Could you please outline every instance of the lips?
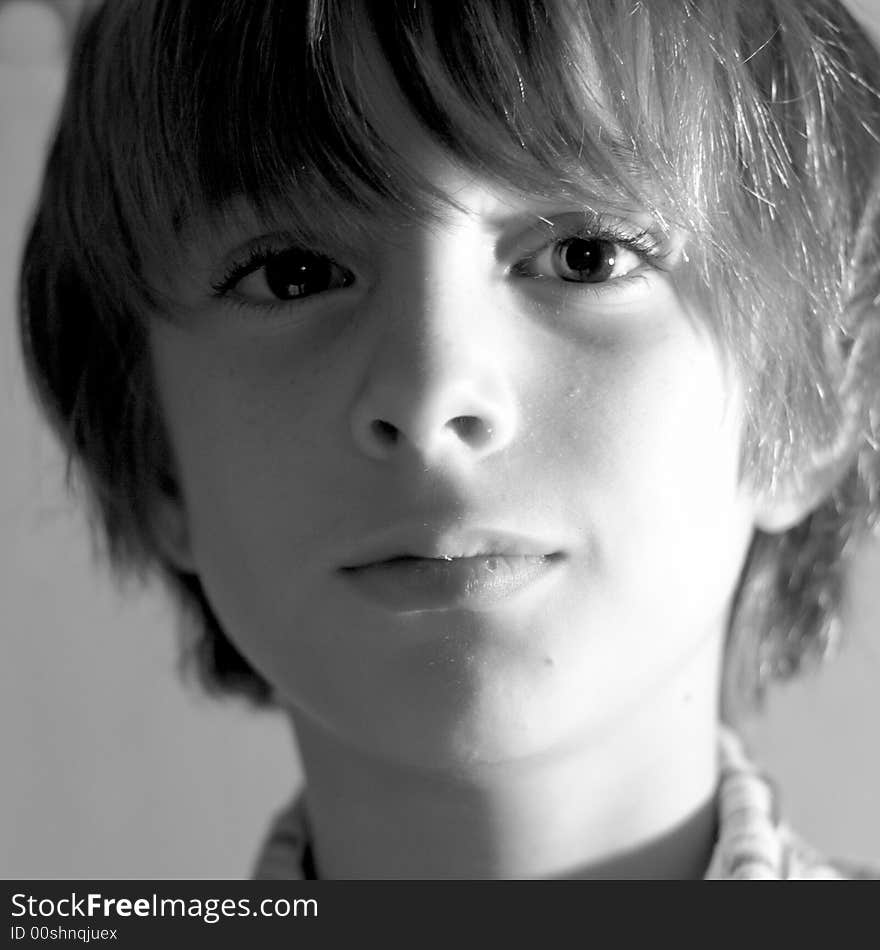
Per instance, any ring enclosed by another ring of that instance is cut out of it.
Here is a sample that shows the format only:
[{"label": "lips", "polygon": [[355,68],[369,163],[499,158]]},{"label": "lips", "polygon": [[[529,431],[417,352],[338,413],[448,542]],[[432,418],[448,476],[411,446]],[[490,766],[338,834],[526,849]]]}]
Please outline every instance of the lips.
[{"label": "lips", "polygon": [[396,612],[412,612],[461,609],[478,611],[492,609],[527,591],[555,572],[564,557],[563,552],[547,540],[501,531],[470,530],[434,531],[422,525],[419,530],[389,534],[369,542],[339,573],[348,587],[362,598],[384,609]]},{"label": "lips", "polygon": [[446,560],[475,557],[543,557],[562,553],[562,546],[552,539],[499,529],[465,528],[457,524],[447,527],[437,527],[425,523],[400,529],[390,529],[365,539],[350,554],[343,569],[355,569],[400,558],[412,558]]}]

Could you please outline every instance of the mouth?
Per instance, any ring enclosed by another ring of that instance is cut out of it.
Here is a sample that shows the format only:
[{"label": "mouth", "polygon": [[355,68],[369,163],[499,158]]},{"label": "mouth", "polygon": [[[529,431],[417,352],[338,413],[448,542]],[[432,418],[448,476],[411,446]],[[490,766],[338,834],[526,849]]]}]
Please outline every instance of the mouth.
[{"label": "mouth", "polygon": [[361,597],[387,610],[400,613],[462,609],[476,611],[492,609],[531,589],[556,572],[565,557],[564,553],[545,541],[509,534],[471,532],[452,536],[435,535],[401,543],[393,539],[378,544],[376,552],[363,555],[361,561],[341,567],[339,573],[349,587]]}]

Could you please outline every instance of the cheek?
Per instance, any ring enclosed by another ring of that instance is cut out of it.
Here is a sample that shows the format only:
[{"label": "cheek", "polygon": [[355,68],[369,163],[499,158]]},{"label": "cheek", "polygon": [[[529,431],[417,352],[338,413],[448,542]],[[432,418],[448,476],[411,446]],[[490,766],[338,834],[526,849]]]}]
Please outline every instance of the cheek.
[{"label": "cheek", "polygon": [[616,363],[616,395],[596,437],[603,445],[593,458],[597,481],[607,493],[607,500],[597,510],[600,565],[608,564],[612,596],[627,597],[636,589],[644,603],[674,619],[692,609],[695,614],[725,607],[735,584],[752,529],[751,509],[737,482],[742,424],[742,400],[739,392],[726,377],[714,347],[693,337],[676,336],[643,359]]},{"label": "cheek", "polygon": [[[341,490],[341,482],[349,468],[327,448],[338,444],[339,413],[332,394],[340,388],[327,387],[322,367],[295,357],[290,346],[276,348],[237,346],[233,356],[225,346],[215,346],[172,329],[153,334],[154,369],[186,506],[191,542],[200,567],[210,574],[213,568],[245,583],[247,570],[264,571],[284,543],[287,560],[306,554],[314,512],[330,505]],[[286,530],[292,524],[300,526],[299,539]],[[299,540],[304,551],[291,550],[289,546]],[[261,551],[259,569],[252,555]]]},{"label": "cheek", "polygon": [[[310,372],[288,352],[250,354],[246,345],[237,347],[234,354],[170,332],[154,337],[155,373],[184,498],[193,558],[206,595],[222,627],[245,656],[272,684],[296,680],[297,671],[305,671],[326,695],[333,695],[332,683],[323,682],[320,656],[310,661],[309,653],[330,649],[333,631],[315,641],[307,594],[321,585],[313,549],[325,532],[333,533],[332,518],[343,519],[338,500],[347,496],[346,475],[352,467],[327,448],[340,443],[327,431],[337,423],[338,413],[326,388],[327,373]],[[295,691],[308,691],[300,682]]]}]

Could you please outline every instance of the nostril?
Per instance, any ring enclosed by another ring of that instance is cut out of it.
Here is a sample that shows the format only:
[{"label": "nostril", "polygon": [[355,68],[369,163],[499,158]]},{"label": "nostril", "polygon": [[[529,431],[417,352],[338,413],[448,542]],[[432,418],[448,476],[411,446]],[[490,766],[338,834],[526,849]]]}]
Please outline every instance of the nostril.
[{"label": "nostril", "polygon": [[372,422],[370,426],[373,435],[379,443],[390,445],[396,444],[399,435],[399,431],[394,425],[383,420],[377,419]]},{"label": "nostril", "polygon": [[461,440],[474,447],[480,447],[486,444],[492,436],[492,427],[481,418],[476,416],[469,415],[455,417],[449,421],[448,425],[452,427]]}]

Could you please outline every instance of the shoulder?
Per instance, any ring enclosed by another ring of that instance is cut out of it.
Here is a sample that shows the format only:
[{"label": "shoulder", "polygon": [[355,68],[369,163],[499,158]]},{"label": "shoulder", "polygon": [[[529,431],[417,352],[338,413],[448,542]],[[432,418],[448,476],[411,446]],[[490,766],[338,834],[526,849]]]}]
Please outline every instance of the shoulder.
[{"label": "shoulder", "polygon": [[809,844],[780,817],[780,797],[775,783],[749,756],[741,739],[733,730],[722,726],[720,738],[719,832],[717,846],[707,873],[707,879],[776,880],[880,880],[880,866],[830,858]]},{"label": "shoulder", "polygon": [[303,797],[296,797],[292,802],[276,813],[261,844],[251,877],[256,880],[301,880],[309,877],[305,866],[309,857],[309,832]]},{"label": "shoulder", "polygon": [[827,857],[811,846],[787,826],[783,824],[779,828],[786,859],[785,880],[880,880],[880,865],[857,862]]}]

